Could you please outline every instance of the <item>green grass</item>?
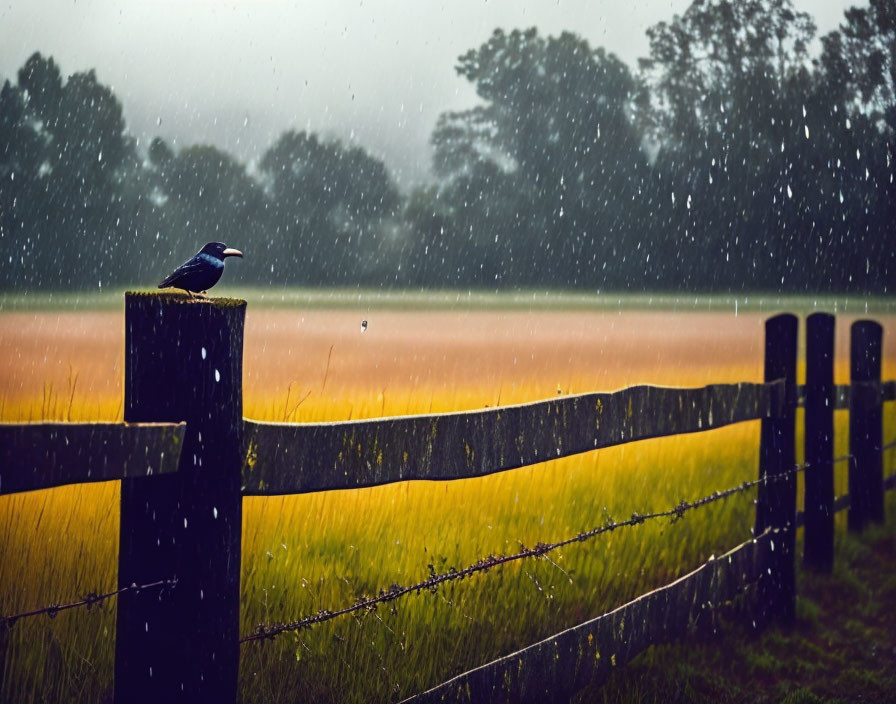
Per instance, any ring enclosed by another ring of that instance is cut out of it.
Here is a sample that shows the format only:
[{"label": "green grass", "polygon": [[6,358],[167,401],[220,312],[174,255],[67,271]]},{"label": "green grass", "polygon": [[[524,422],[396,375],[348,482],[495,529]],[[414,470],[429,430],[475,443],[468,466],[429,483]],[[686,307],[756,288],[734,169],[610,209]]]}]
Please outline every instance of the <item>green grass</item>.
[{"label": "green grass", "polygon": [[[248,634],[259,621],[290,620],[326,608],[337,608],[394,583],[407,584],[426,578],[429,564],[440,570],[463,566],[484,556],[573,535],[613,517],[664,508],[754,476],[759,426],[750,423],[693,436],[647,441],[474,480],[446,483],[418,482],[354,491],[245,500],[241,632]],[[742,540],[752,521],[752,498],[745,494],[694,513],[677,523],[655,522],[553,552],[550,560],[534,560],[492,571],[430,593],[412,595],[390,607],[356,618],[348,617],[269,643],[244,645],[241,666],[242,702],[338,701],[355,702],[396,700],[601,612],[673,577],[706,557]],[[117,484],[111,483],[30,493],[0,498],[0,563],[15,566],[0,577],[0,611],[7,613],[114,586],[117,548]],[[11,633],[2,701],[99,701],[111,691],[114,607],[97,612],[74,611],[20,622]]]},{"label": "green grass", "polygon": [[[481,557],[571,535],[616,516],[664,508],[755,476],[758,423],[750,423],[690,436],[651,440],[479,479],[447,483],[411,483],[361,490],[245,500],[241,631],[248,634],[258,621],[287,620],[353,602],[358,596],[425,578],[430,563],[440,570],[463,566]],[[447,586],[434,594],[413,595],[371,614],[340,619],[269,643],[243,645],[240,684],[243,702],[356,702],[397,700],[474,666],[598,614],[676,576],[746,536],[753,519],[752,492],[705,508],[674,524],[662,520],[565,548],[544,560],[527,561]],[[107,483],[4,497],[0,502],[0,524],[3,528],[0,563],[17,567],[0,578],[3,613],[46,603],[61,596],[78,595],[114,585],[117,548],[117,484]],[[80,610],[19,622],[11,634],[2,701],[100,701],[111,692],[113,605],[93,614]],[[783,665],[771,640],[752,656],[747,677],[772,678]],[[845,442],[844,414],[838,414],[838,452]],[[860,635],[860,628],[844,621],[844,633]],[[818,620],[823,604],[806,616]]]},{"label": "green grass", "polygon": [[732,619],[718,633],[684,643],[652,648],[629,666],[615,673],[601,689],[587,688],[578,694],[577,701],[609,704],[648,703],[740,704],[745,703],[828,704],[854,702],[889,704],[896,693],[896,532],[896,496],[891,491],[887,499],[888,521],[857,536],[838,530],[834,573],[829,576],[802,570],[798,572],[797,620],[791,628],[774,625],[758,635],[742,620]]},{"label": "green grass", "polygon": [[[428,575],[430,563],[438,570],[463,566],[487,555],[516,551],[520,545],[559,540],[615,518],[661,509],[755,478],[758,448],[757,421],[699,434],[639,442],[479,479],[444,483],[415,482],[368,489],[287,497],[250,498],[244,502],[241,631],[249,634],[257,622],[284,621],[349,604],[384,587],[420,581]],[[399,700],[456,674],[599,614],[694,567],[708,557],[744,540],[754,519],[751,492],[694,512],[675,524],[654,522],[567,547],[546,559],[526,561],[403,600],[372,613],[340,619],[272,642],[243,646],[240,683],[243,702],[358,702]],[[115,586],[118,543],[118,487],[117,483],[63,488],[0,498],[0,613],[12,613]],[[9,636],[0,702],[101,702],[111,693],[114,603],[97,612],[75,611],[19,622]],[[358,292],[291,292],[293,305],[358,305]],[[41,414],[59,420],[89,412],[94,399],[85,397],[72,415],[71,394],[57,404],[50,392]],[[751,673],[762,678],[779,666],[771,643],[750,657]],[[837,413],[836,454],[846,452],[846,413]],[[407,412],[425,411],[430,395],[409,398]],[[262,298],[279,294],[222,289],[222,294]],[[47,303],[79,306],[97,302],[77,297]],[[862,618],[875,618],[869,609],[843,629],[861,631]],[[838,465],[837,493],[846,491],[845,465]],[[885,440],[896,435],[893,413],[887,415]],[[98,399],[113,417],[120,399]],[[420,300],[435,307],[438,295],[449,305],[452,291]],[[23,410],[0,402],[5,419]],[[121,294],[112,292],[109,305],[121,306]],[[821,621],[827,608],[821,603],[813,616]],[[893,452],[888,455],[888,471],[896,470]],[[530,305],[509,297],[502,305]],[[560,305],[561,298],[547,297],[543,304]],[[701,300],[707,306],[724,304],[709,297]],[[11,310],[4,298],[0,310]]]}]

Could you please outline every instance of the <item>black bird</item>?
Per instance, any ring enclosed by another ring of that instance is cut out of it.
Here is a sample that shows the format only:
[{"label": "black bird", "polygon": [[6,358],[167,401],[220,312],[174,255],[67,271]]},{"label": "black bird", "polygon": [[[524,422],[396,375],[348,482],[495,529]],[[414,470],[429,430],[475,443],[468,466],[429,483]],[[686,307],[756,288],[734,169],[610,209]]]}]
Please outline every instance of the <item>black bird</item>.
[{"label": "black bird", "polygon": [[228,247],[222,242],[209,242],[195,255],[179,267],[159,284],[159,288],[173,287],[182,289],[190,293],[203,293],[216,284],[222,276],[224,269],[224,259],[229,256],[244,257],[241,251]]}]

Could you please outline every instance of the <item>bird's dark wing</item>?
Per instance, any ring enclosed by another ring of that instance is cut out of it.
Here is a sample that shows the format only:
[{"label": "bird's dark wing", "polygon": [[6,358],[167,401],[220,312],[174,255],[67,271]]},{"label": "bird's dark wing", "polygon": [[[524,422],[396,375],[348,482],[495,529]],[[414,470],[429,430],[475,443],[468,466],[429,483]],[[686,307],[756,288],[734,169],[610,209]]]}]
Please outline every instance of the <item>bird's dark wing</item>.
[{"label": "bird's dark wing", "polygon": [[158,288],[164,288],[170,286],[183,277],[193,273],[203,271],[208,268],[208,264],[197,255],[192,258],[181,265],[158,285]]}]

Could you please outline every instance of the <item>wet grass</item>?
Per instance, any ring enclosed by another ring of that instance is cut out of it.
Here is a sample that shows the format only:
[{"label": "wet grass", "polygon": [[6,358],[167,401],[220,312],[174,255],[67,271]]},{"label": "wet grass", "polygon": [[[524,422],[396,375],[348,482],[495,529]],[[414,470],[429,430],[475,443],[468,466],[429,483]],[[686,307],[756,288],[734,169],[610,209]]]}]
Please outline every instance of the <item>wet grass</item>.
[{"label": "wet grass", "polygon": [[[248,634],[257,622],[290,619],[352,603],[357,597],[426,578],[431,564],[440,571],[537,542],[566,537],[615,517],[662,508],[754,477],[759,424],[749,423],[696,435],[641,442],[475,480],[446,483],[417,482],[369,489],[288,497],[249,498],[244,503],[241,631]],[[745,537],[753,520],[752,492],[692,513],[679,523],[657,522],[566,548],[543,560],[527,561],[447,586],[434,594],[411,595],[395,605],[356,618],[348,617],[267,643],[242,646],[241,689],[243,702],[338,701],[356,702],[397,700],[481,663],[598,614],[677,575]],[[0,578],[3,612],[15,611],[114,586],[117,549],[117,483],[108,483],[29,493],[0,499],[0,524],[3,528],[0,563],[15,566]],[[80,610],[18,623],[10,637],[3,701],[99,701],[111,691],[113,605],[93,614]],[[763,645],[756,654],[755,672],[774,673],[776,650]],[[837,452],[845,451],[845,414],[838,413]],[[837,483],[845,488],[845,473],[840,469]]]},{"label": "wet grass", "polygon": [[[421,581],[430,571],[464,566],[480,558],[570,536],[616,517],[662,509],[754,478],[757,464],[758,422],[693,435],[639,442],[479,479],[445,483],[415,482],[368,489],[286,497],[249,498],[244,501],[241,632],[248,634],[258,622],[291,620],[325,608],[337,608],[392,585]],[[240,681],[242,702],[357,702],[398,700],[481,663],[598,614],[685,571],[710,556],[745,539],[753,520],[752,492],[695,512],[677,523],[655,522],[565,548],[546,559],[526,561],[406,599],[372,613],[344,618],[267,643],[243,645]],[[15,612],[115,586],[118,542],[118,484],[112,483],[54,489],[0,498],[0,613]],[[94,613],[78,610],[18,623],[9,636],[1,702],[102,701],[111,693],[114,603]],[[385,388],[361,378],[353,388],[337,388],[322,368],[320,394],[284,388],[279,395],[247,394],[246,415],[263,420],[313,420],[426,412],[530,400],[543,395],[543,384],[529,380],[512,389],[455,387],[430,392]],[[43,398],[0,399],[0,415],[4,421],[47,419],[76,421],[121,418],[121,398],[77,385],[75,369],[69,386],[45,389]],[[837,454],[846,451],[846,417],[837,413]],[[756,654],[756,673],[775,666],[773,649]],[[896,435],[896,420],[888,414],[885,439]],[[838,466],[838,492],[846,491],[845,469]],[[887,471],[896,471],[896,461],[890,452]]]},{"label": "wet grass", "polygon": [[730,621],[716,634],[698,641],[653,648],[626,668],[618,672],[600,689],[586,689],[578,694],[577,701],[610,704],[649,703],[757,703],[818,704],[840,702],[890,703],[896,690],[896,532],[896,496],[891,492],[886,503],[889,519],[885,525],[872,527],[859,537],[845,533],[842,516],[838,517],[835,570],[830,576],[802,570],[798,572],[797,622],[790,628],[774,626],[757,635],[745,623]]}]

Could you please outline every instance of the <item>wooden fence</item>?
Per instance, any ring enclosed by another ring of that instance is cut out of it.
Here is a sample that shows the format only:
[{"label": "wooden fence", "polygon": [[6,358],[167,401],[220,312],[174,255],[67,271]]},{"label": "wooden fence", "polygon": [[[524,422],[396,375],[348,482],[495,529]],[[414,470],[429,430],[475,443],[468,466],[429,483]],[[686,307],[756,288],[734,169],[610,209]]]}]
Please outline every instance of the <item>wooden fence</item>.
[{"label": "wooden fence", "polygon": [[[700,432],[744,421],[761,419],[759,486],[754,537],[678,580],[599,617],[453,679],[416,697],[414,701],[558,701],[651,645],[685,634],[713,606],[751,589],[757,622],[795,618],[795,528],[805,524],[805,563],[829,571],[833,563],[834,513],[848,507],[851,531],[883,518],[883,492],[896,482],[883,476],[882,407],[896,398],[896,382],[880,383],[882,327],[874,321],[857,321],[851,328],[851,385],[833,385],[834,316],[816,313],[807,320],[807,381],[796,385],[798,319],[786,313],[766,322],[764,382],[715,385],[686,389],[639,386],[612,393],[593,393],[478,411],[348,422],[300,424],[259,423],[242,418],[242,355],[245,302],[226,299],[194,300],[171,294],[126,293],[124,424],[0,424],[0,494],[82,482],[122,480],[115,673],[115,702],[236,701],[239,652],[238,632],[242,497],[362,487],[415,479],[444,480],[473,477],[648,438]],[[850,409],[849,497],[833,496],[833,413],[838,407]],[[795,410],[805,405],[806,471],[805,513],[796,512]],[[160,593],[131,587],[175,576],[177,587]]]}]

